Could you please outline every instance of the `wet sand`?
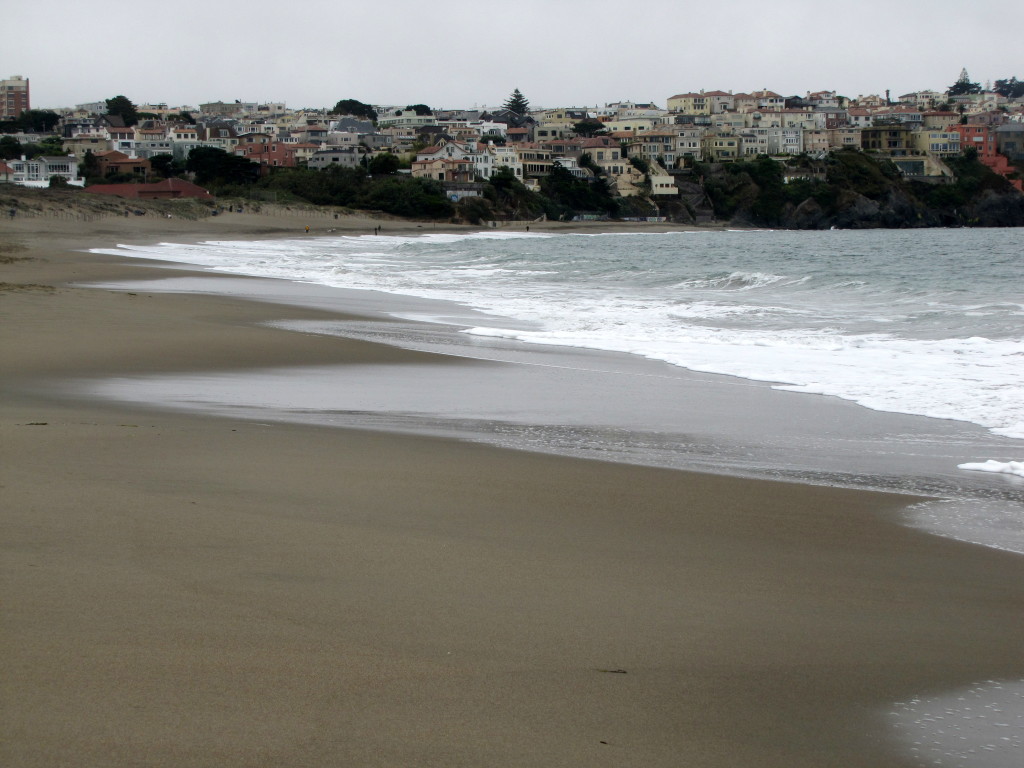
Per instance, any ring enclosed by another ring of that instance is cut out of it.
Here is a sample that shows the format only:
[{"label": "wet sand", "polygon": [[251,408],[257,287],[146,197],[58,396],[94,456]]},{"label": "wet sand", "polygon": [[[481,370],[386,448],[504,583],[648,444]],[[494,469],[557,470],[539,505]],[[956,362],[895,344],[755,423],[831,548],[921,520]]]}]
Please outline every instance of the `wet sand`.
[{"label": "wet sand", "polygon": [[0,224],[0,494],[3,518],[0,763],[19,766],[340,765],[381,766],[910,766],[884,719],[889,703],[991,679],[1024,678],[1020,617],[1024,608],[1024,558],[931,536],[897,524],[907,497],[604,463],[505,450],[444,439],[174,413],[50,394],[40,384],[75,378],[293,365],[445,362],[428,353],[259,326],[266,320],[332,319],[338,313],[213,296],[124,293],[71,284],[152,277],[148,265],[68,249],[189,238],[292,236],[303,221],[239,215],[194,222],[139,220]]}]

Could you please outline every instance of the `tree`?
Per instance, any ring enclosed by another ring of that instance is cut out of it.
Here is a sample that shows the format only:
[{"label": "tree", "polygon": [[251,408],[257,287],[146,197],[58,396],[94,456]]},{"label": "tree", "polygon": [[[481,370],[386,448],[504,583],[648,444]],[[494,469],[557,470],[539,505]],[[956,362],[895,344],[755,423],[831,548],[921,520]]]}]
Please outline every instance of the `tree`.
[{"label": "tree", "polygon": [[503,105],[503,108],[521,117],[523,117],[529,114],[529,102],[517,87]]},{"label": "tree", "polygon": [[221,149],[210,147],[195,147],[189,153],[185,166],[186,170],[195,174],[196,181],[201,184],[216,182],[232,184],[250,184],[258,178],[260,171],[259,165],[239,156],[230,154]]},{"label": "tree", "polygon": [[377,113],[372,106],[353,99],[342,99],[330,111],[331,114],[344,115],[350,115],[365,118],[373,121],[377,121]]},{"label": "tree", "polygon": [[955,96],[981,93],[981,86],[977,83],[971,82],[966,69],[964,67],[958,79],[947,91],[948,96]]},{"label": "tree", "polygon": [[52,135],[45,138],[38,143],[23,145],[23,152],[27,158],[32,158],[42,156],[63,156],[67,154],[64,149],[62,141],[58,136]]},{"label": "tree", "polygon": [[176,164],[172,154],[165,153],[155,155],[150,158],[150,164],[154,173],[164,178],[169,178],[174,175],[177,170]]},{"label": "tree", "polygon": [[432,115],[432,111],[429,106],[422,104],[416,104],[412,105],[408,105],[405,109],[414,111],[417,116],[427,116]]},{"label": "tree", "polygon": [[599,121],[588,118],[574,124],[572,130],[577,136],[586,137],[592,137],[607,134],[605,124]]},{"label": "tree", "polygon": [[1019,81],[1015,76],[1005,79],[1000,79],[995,81],[993,90],[997,93],[1009,99],[1014,99],[1024,97],[1024,82]]},{"label": "tree", "polygon": [[0,159],[6,160],[19,158],[22,153],[22,144],[13,136],[5,135],[0,138]]},{"label": "tree", "polygon": [[88,179],[99,175],[99,164],[97,159],[91,149],[87,149],[84,154],[80,168],[80,172],[84,177]]},{"label": "tree", "polygon": [[26,110],[17,118],[17,122],[23,127],[26,132],[43,133],[52,132],[60,120],[60,115],[55,112],[47,110]]},{"label": "tree", "polygon": [[395,155],[391,153],[380,153],[368,161],[368,171],[374,175],[386,175],[396,173],[401,164],[400,159]]},{"label": "tree", "polygon": [[136,106],[126,97],[122,95],[119,95],[106,100],[107,111],[106,115],[119,116],[123,119],[125,126],[132,126],[137,124],[139,119]]}]

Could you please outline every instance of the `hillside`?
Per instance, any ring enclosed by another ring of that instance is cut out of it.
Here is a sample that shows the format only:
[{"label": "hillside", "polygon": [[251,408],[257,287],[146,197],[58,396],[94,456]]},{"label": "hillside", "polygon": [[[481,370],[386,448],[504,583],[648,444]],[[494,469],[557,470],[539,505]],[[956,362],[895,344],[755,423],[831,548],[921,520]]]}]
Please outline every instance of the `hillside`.
[{"label": "hillside", "polygon": [[1024,226],[1024,197],[1005,180],[971,157],[952,158],[947,163],[956,177],[952,182],[937,184],[905,179],[891,162],[856,151],[839,151],[822,160],[795,159],[784,178],[782,165],[766,157],[730,164],[697,164],[693,170],[694,183],[702,185],[705,199],[676,215],[699,220],[708,218],[737,225],[762,226],[795,229],[858,228],[896,228],[950,226]]}]

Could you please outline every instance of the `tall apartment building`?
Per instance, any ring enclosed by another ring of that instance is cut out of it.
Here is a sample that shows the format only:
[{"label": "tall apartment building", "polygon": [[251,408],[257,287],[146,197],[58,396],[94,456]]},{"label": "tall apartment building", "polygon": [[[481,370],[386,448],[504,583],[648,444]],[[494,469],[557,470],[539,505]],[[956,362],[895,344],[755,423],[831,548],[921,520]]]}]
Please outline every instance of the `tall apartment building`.
[{"label": "tall apartment building", "polygon": [[21,113],[30,109],[29,90],[29,79],[16,75],[9,79],[0,81],[0,119],[7,120],[17,118]]}]

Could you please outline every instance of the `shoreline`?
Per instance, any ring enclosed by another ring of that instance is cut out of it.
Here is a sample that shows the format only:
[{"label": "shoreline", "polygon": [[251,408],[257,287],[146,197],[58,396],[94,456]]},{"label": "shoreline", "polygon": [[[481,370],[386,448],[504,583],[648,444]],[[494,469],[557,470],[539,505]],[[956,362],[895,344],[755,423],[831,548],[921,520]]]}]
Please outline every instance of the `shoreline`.
[{"label": "shoreline", "polygon": [[191,234],[196,238],[286,236],[297,221],[262,230],[227,218],[216,223],[71,222],[41,234],[29,227],[0,229],[0,243],[19,238],[26,249],[2,251],[0,309],[4,360],[1,483],[8,501],[2,645],[9,669],[3,687],[5,763],[21,765],[332,764],[677,765],[681,753],[701,765],[913,765],[885,731],[882,712],[889,703],[994,677],[1024,678],[1016,634],[1024,597],[1021,559],[900,527],[893,519],[907,499],[884,494],[719,476],[510,451],[452,440],[282,423],[267,424],[32,393],[34,381],[264,365],[417,365],[437,356],[360,341],[269,328],[261,321],[335,319],[337,311],[257,303],[225,296],[124,293],[70,285],[187,273],[65,250]]}]

